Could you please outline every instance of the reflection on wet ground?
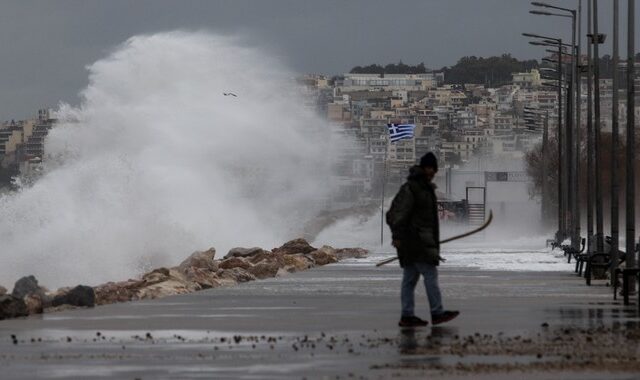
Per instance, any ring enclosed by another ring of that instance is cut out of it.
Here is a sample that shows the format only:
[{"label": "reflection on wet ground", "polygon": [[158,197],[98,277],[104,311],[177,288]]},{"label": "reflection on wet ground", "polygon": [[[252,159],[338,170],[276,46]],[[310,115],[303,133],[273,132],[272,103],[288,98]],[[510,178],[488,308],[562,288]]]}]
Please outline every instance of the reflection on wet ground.
[{"label": "reflection on wet ground", "polygon": [[545,310],[550,314],[557,314],[560,322],[573,325],[581,325],[587,327],[594,327],[606,324],[620,324],[621,319],[625,321],[624,324],[630,327],[638,324],[639,314],[638,310],[634,308],[622,308],[621,305],[612,303],[608,305],[599,304],[600,307],[588,307],[584,308],[576,307],[559,307]]},{"label": "reflection on wet ground", "polygon": [[460,336],[457,329],[442,329],[437,333],[412,329],[402,329],[398,337],[398,349],[403,358],[375,367],[382,369],[399,369],[427,374],[476,374],[481,373],[504,374],[519,372],[566,372],[570,374],[596,376],[606,373],[640,373],[640,364],[637,360],[640,350],[640,331],[636,321],[627,323],[586,329],[566,326],[553,328],[543,327],[540,331],[521,336],[510,336],[502,334],[476,334],[468,336]]}]

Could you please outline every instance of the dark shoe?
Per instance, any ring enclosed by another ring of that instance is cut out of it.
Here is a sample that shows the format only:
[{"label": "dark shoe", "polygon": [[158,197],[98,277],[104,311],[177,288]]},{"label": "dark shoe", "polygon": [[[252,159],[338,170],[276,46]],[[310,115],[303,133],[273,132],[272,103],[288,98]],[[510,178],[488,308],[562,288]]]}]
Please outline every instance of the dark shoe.
[{"label": "dark shoe", "polygon": [[408,317],[401,317],[401,321],[397,324],[401,327],[421,327],[425,326],[429,323],[428,322],[419,318],[415,316],[412,316]]},{"label": "dark shoe", "polygon": [[455,318],[459,315],[459,311],[444,311],[444,312],[438,315],[434,316],[432,316],[432,325],[436,325],[447,322]]}]

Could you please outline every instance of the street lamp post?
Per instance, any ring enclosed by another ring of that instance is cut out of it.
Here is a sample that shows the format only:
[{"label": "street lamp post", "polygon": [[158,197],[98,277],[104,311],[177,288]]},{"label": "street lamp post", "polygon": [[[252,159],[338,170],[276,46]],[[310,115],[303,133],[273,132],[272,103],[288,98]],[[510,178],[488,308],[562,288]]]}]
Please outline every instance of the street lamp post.
[{"label": "street lamp post", "polygon": [[619,129],[618,118],[618,86],[619,75],[618,68],[618,22],[618,13],[619,4],[618,0],[613,0],[613,50],[612,54],[613,66],[613,81],[612,85],[613,89],[612,100],[612,136],[611,159],[611,248],[612,264],[610,270],[612,281],[617,281],[615,271],[618,265],[619,227],[619,202],[618,195],[619,191],[618,176],[618,162],[617,158],[619,145],[618,140]]},{"label": "street lamp post", "polygon": [[598,9],[598,0],[593,0],[593,34],[591,37],[593,45],[594,61],[594,111],[595,123],[594,127],[595,131],[595,183],[596,205],[596,252],[601,253],[604,251],[603,220],[602,186],[601,147],[600,93],[599,86],[599,56]]},{"label": "street lamp post", "polygon": [[[565,219],[563,194],[563,190],[565,187],[562,182],[563,170],[563,160],[562,148],[563,144],[562,121],[562,56],[562,40],[528,33],[522,33],[523,36],[533,38],[553,41],[557,42],[558,50],[557,71],[558,75],[557,94],[557,102],[558,106],[557,123],[558,157],[558,230],[556,234],[556,241],[559,243],[565,238]],[[531,44],[544,44],[542,43],[532,43],[536,41],[532,41]]]},{"label": "street lamp post", "polygon": [[[594,246],[593,236],[594,206],[595,178],[593,156],[594,145],[593,140],[593,89],[592,85],[593,71],[592,49],[593,47],[592,42],[587,43],[587,237],[588,241],[587,246],[587,253],[590,254]],[[588,0],[587,19],[588,36],[592,37],[592,1]]]},{"label": "street lamp post", "polygon": [[544,117],[543,132],[542,155],[544,175],[543,186],[543,196],[542,211],[543,217],[545,224],[549,218],[549,194],[550,194],[548,181],[546,177],[548,160],[547,156],[548,150],[548,134],[549,114],[547,110]]},{"label": "street lamp post", "polygon": [[574,151],[572,156],[573,176],[573,189],[575,193],[573,208],[573,245],[574,250],[580,250],[581,224],[580,199],[580,188],[579,184],[580,172],[580,155],[581,107],[581,73],[580,69],[581,53],[581,27],[582,1],[578,0],[578,10],[577,17],[578,23],[576,28],[576,13],[572,11],[573,19],[573,25],[574,37],[577,29],[577,41],[574,41],[576,47],[574,65],[575,103],[574,101],[575,117],[575,122],[573,131]]},{"label": "street lamp post", "polygon": [[[570,231],[572,247],[577,250],[580,244],[580,222],[578,177],[579,173],[579,144],[580,114],[581,109],[580,102],[580,79],[578,68],[578,63],[580,59],[580,38],[576,47],[576,10],[567,8],[560,7],[540,2],[531,2],[534,6],[553,9],[568,13],[570,15],[536,10],[531,10],[530,13],[539,15],[567,17],[572,19],[571,67],[572,66],[569,90],[567,95],[568,99],[566,130],[566,156],[565,161],[567,177],[564,181],[569,180],[569,185],[565,187],[566,191],[567,207],[570,211],[569,213],[571,226]],[[581,1],[578,0],[578,11],[581,15]]]},{"label": "street lamp post", "polygon": [[[627,266],[630,268],[636,267],[635,248],[635,159],[635,90],[634,86],[635,80],[634,68],[635,54],[635,0],[628,0],[628,15],[627,60],[627,142],[626,169],[626,238]],[[635,290],[635,284],[631,282],[630,291]]]}]

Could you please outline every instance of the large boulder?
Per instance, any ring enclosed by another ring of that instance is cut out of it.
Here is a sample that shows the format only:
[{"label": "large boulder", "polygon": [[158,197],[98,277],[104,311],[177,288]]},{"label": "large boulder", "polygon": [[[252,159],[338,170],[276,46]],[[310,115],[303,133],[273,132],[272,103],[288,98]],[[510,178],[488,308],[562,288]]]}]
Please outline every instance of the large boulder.
[{"label": "large boulder", "polygon": [[37,279],[32,275],[31,275],[20,278],[15,284],[11,296],[18,298],[23,298],[30,294],[34,294],[44,298],[45,290],[39,286]]},{"label": "large boulder", "polygon": [[170,279],[165,281],[157,283],[141,288],[137,291],[136,296],[139,299],[155,299],[173,295],[190,293],[201,289],[196,283],[190,284],[174,279]]},{"label": "large boulder", "polygon": [[298,238],[285,243],[285,244],[280,247],[271,250],[275,253],[292,254],[297,254],[301,253],[304,254],[311,253],[317,249],[313,247],[304,239]]},{"label": "large boulder", "polygon": [[240,257],[246,258],[250,257],[266,252],[266,251],[259,247],[245,248],[239,247],[235,247],[237,248],[232,248],[223,258]]},{"label": "large boulder", "polygon": [[174,269],[158,268],[142,276],[142,282],[136,293],[136,297],[140,299],[152,299],[159,298],[171,295],[190,293],[202,289],[197,283],[188,281],[185,275],[179,271]]},{"label": "large boulder", "polygon": [[27,316],[28,312],[27,307],[23,299],[15,297],[11,295],[2,295],[0,298],[0,320],[10,318],[14,318],[18,317]]},{"label": "large boulder", "polygon": [[189,293],[209,287],[220,286],[215,280],[215,272],[194,266],[187,268],[184,273],[178,267],[169,269],[163,267],[155,269],[143,275],[141,280],[130,280],[122,282],[111,282],[100,285],[95,288],[97,304],[108,304],[112,303],[143,299],[154,299],[172,295]]},{"label": "large boulder", "polygon": [[316,265],[325,265],[338,262],[338,259],[336,255],[336,250],[329,246],[324,246],[312,252],[307,255],[313,259]]},{"label": "large boulder", "polygon": [[232,268],[219,270],[217,274],[220,279],[224,281],[227,280],[226,285],[229,280],[234,281],[239,283],[244,282],[256,280],[255,276],[244,269],[239,267],[234,267]]},{"label": "large boulder", "polygon": [[141,284],[142,287],[151,285],[169,280],[171,276],[171,270],[162,266],[161,268],[157,268],[151,271],[152,272],[145,273],[142,277],[143,284]]},{"label": "large boulder", "polygon": [[62,305],[67,305],[83,307],[91,307],[95,306],[95,300],[96,298],[94,289],[91,287],[82,285],[78,285],[67,292],[60,294],[56,295],[53,299],[51,303],[54,307]]},{"label": "large boulder", "polygon": [[214,259],[216,252],[214,248],[211,248],[205,251],[197,251],[190,255],[189,257],[179,264],[178,269],[184,273],[188,268],[199,268],[208,270],[214,272],[218,270],[217,263]]},{"label": "large boulder", "polygon": [[232,257],[221,261],[218,265],[220,269],[228,269],[237,268],[246,269],[250,268],[252,264],[247,261],[243,258],[239,257]]},{"label": "large boulder", "polygon": [[341,248],[335,250],[335,255],[337,256],[338,260],[342,260],[350,258],[367,258],[369,251],[365,249],[361,248]]},{"label": "large boulder", "polygon": [[33,294],[27,294],[23,299],[25,303],[27,310],[28,314],[41,314],[45,306],[45,301],[39,295]]},{"label": "large boulder", "polygon": [[202,289],[206,289],[221,286],[220,282],[217,277],[215,272],[195,267],[188,267],[184,273],[185,276],[188,281],[199,285]]},{"label": "large boulder", "polygon": [[276,253],[268,251],[263,252],[249,258],[248,261],[252,264],[256,264],[261,262],[276,263],[281,266],[285,265],[284,264],[286,255],[282,253]]},{"label": "large boulder", "polygon": [[137,294],[138,290],[142,285],[144,281],[131,279],[127,281],[117,282],[110,282],[95,287],[94,289],[96,297],[96,304],[101,305],[114,303],[125,302],[137,299]]},{"label": "large boulder", "polygon": [[280,253],[276,253],[268,251],[263,251],[261,252],[256,254],[252,256],[247,258],[248,261],[253,264],[257,264],[258,262],[279,260],[286,255]]},{"label": "large boulder", "polygon": [[264,261],[254,265],[247,270],[250,273],[258,279],[263,279],[273,277],[275,277],[280,267],[277,262],[270,262]]},{"label": "large boulder", "polygon": [[313,267],[314,263],[313,261],[302,254],[295,254],[291,255],[284,255],[283,259],[284,263],[283,268],[288,272],[293,272],[302,271]]}]

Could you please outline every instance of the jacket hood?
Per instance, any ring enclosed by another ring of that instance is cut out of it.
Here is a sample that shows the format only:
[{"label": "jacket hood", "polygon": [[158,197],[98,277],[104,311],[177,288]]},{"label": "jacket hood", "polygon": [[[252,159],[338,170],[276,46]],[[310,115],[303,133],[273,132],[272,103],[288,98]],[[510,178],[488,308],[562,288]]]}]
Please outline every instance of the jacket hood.
[{"label": "jacket hood", "polygon": [[427,183],[432,186],[431,187],[435,189],[436,187],[435,183],[426,179],[426,176],[423,168],[418,165],[413,165],[409,170],[409,174],[406,180],[423,181]]},{"label": "jacket hood", "polygon": [[413,165],[409,170],[409,174],[407,178],[409,180],[425,179],[425,174],[424,169],[417,165]]}]

